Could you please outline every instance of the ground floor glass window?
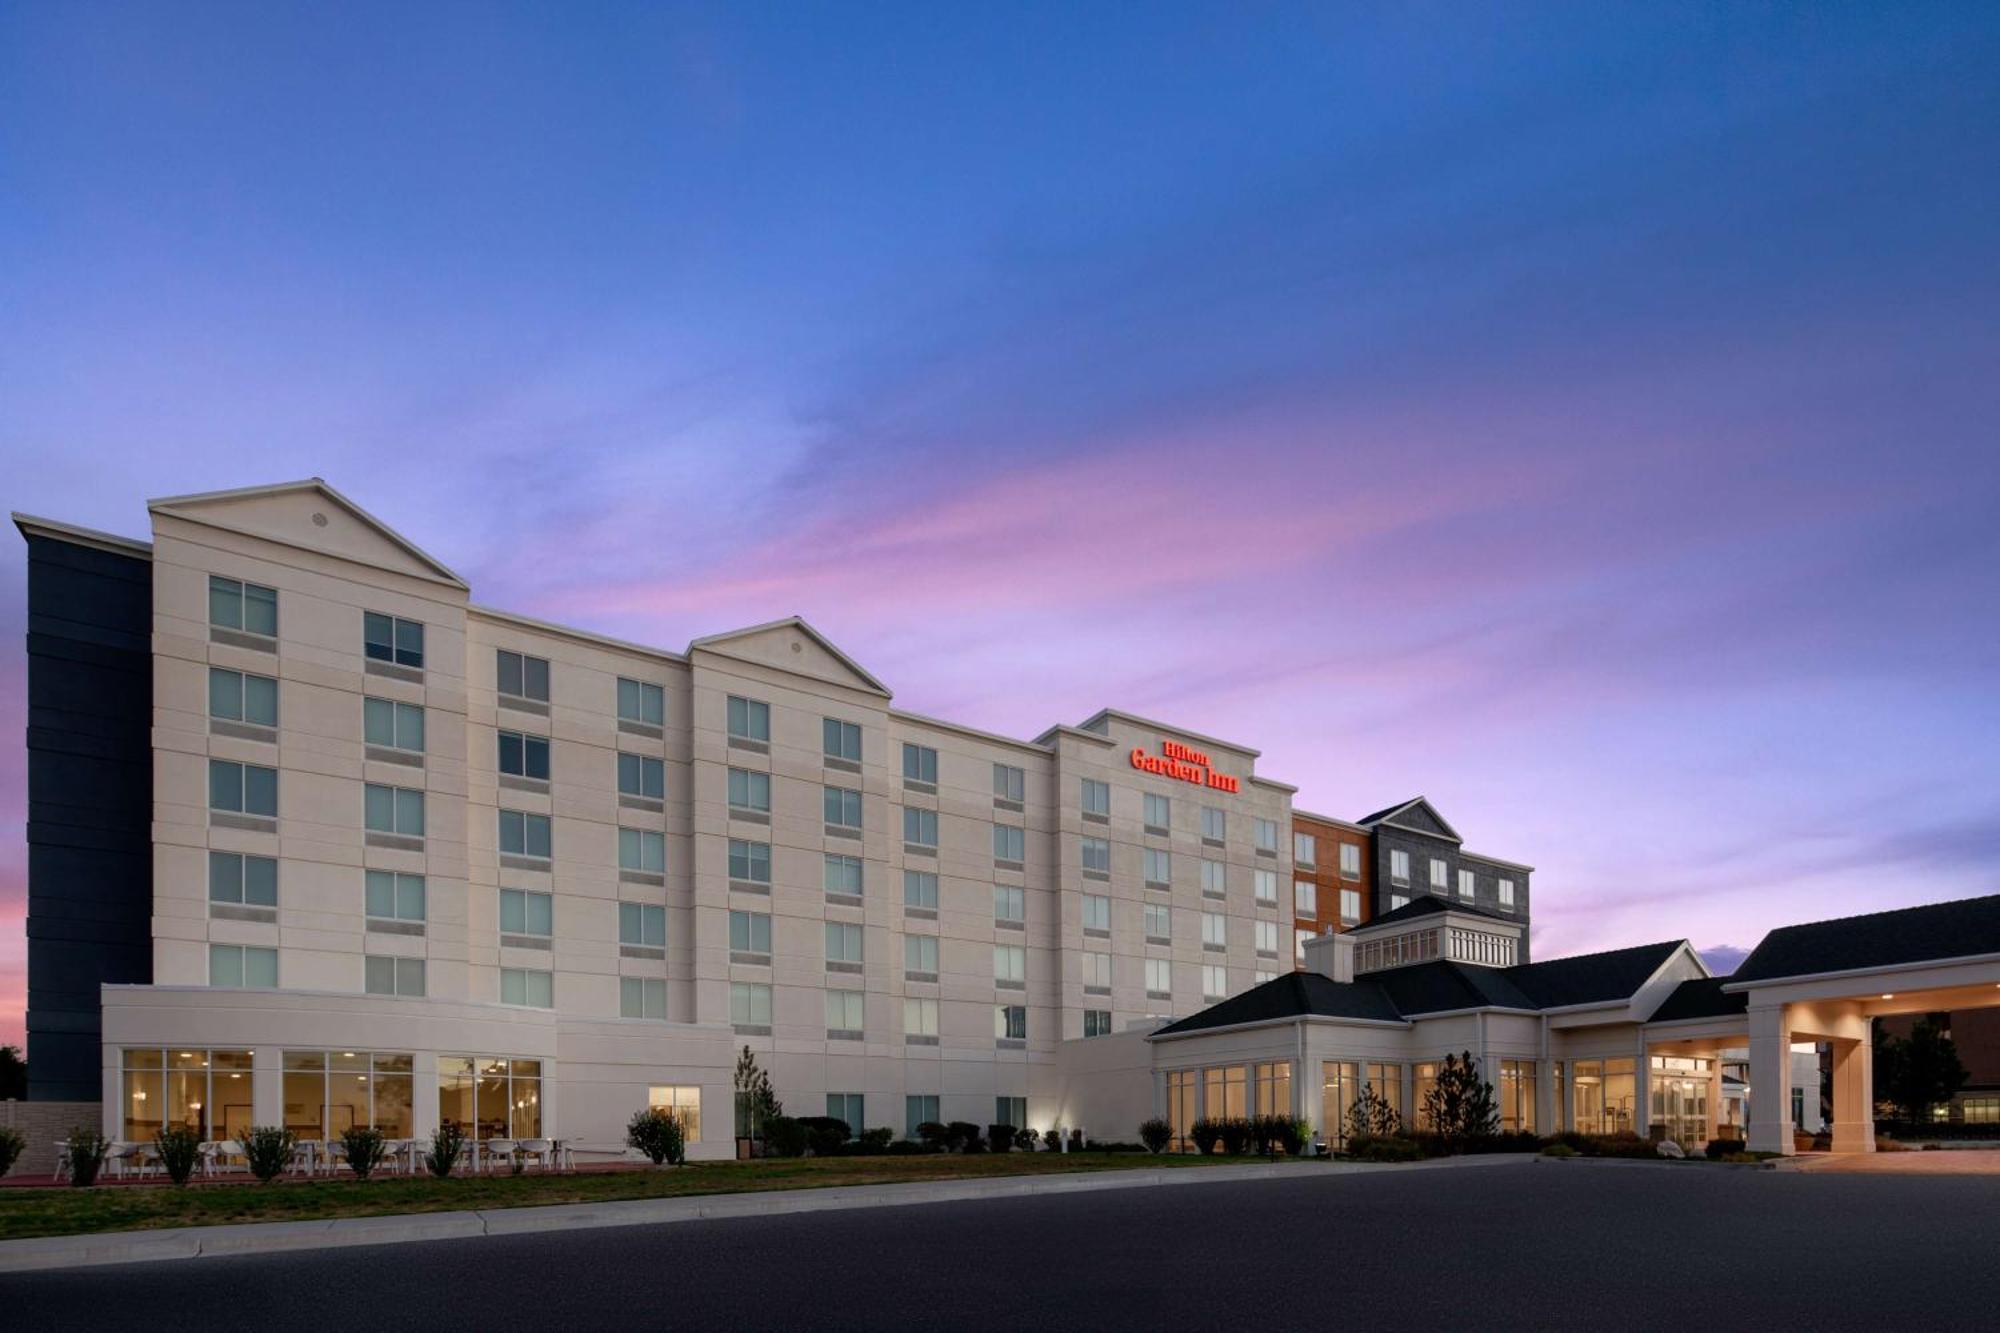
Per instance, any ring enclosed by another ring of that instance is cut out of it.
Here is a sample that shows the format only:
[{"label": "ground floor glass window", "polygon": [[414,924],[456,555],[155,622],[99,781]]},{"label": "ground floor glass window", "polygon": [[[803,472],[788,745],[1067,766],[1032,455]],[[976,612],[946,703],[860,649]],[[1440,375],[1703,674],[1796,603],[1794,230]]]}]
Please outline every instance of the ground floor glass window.
[{"label": "ground floor glass window", "polygon": [[1536,1133],[1537,1072],[1534,1061],[1504,1060],[1500,1062],[1499,1107],[1501,1129],[1506,1132]]},{"label": "ground floor glass window", "polygon": [[649,1088],[648,1103],[650,1107],[663,1108],[672,1111],[683,1127],[686,1143],[698,1143],[701,1137],[700,1087],[696,1086],[654,1086]]},{"label": "ground floor glass window", "polygon": [[529,1138],[541,1136],[540,1061],[520,1059],[446,1056],[439,1058],[439,1121],[455,1123],[468,1138],[483,1140],[494,1138]]},{"label": "ground floor glass window", "polygon": [[206,1141],[239,1137],[251,1124],[252,1055],[249,1051],[125,1048],[121,1054],[121,1138],[129,1142],[150,1142],[165,1125],[194,1127]]}]

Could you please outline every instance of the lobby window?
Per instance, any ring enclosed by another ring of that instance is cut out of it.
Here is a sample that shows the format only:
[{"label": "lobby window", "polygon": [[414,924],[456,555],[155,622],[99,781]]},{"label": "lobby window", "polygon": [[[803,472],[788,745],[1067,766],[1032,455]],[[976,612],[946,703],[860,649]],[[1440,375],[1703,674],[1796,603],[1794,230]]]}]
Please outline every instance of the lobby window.
[{"label": "lobby window", "polygon": [[653,1019],[660,1022],[666,1020],[666,981],[657,977],[619,977],[618,982],[618,1018],[623,1019]]},{"label": "lobby window", "polygon": [[832,1039],[858,1039],[865,1030],[865,995],[861,990],[830,989],[825,992],[825,1018],[828,1037]]},{"label": "lobby window", "polygon": [[1499,1107],[1502,1132],[1536,1133],[1536,1066],[1533,1061],[1504,1060],[1500,1062]]},{"label": "lobby window", "polygon": [[1096,894],[1083,894],[1081,900],[1082,926],[1087,930],[1110,931],[1111,901],[1108,896]]},{"label": "lobby window", "polygon": [[1000,1005],[995,1007],[995,1038],[1001,1040],[1025,1040],[1027,1036],[1027,1010],[1025,1005]]},{"label": "lobby window", "polygon": [[1170,827],[1171,817],[1171,808],[1170,799],[1163,795],[1152,793],[1145,793],[1143,797],[1143,822],[1149,832],[1156,829],[1163,831]]},{"label": "lobby window", "polygon": [[1148,941],[1169,942],[1172,934],[1171,919],[1171,908],[1164,904],[1156,904],[1149,903],[1143,905],[1143,921],[1144,933]]},{"label": "lobby window", "polygon": [[426,920],[426,883],[423,875],[368,869],[365,873],[364,902],[366,917],[380,921],[421,922]]},{"label": "lobby window", "polygon": [[1294,832],[1294,859],[1296,864],[1309,867],[1316,866],[1317,851],[1315,835],[1301,832]]},{"label": "lobby window", "polygon": [[935,911],[938,906],[938,875],[934,872],[904,870],[905,906]]},{"label": "lobby window", "polygon": [[904,840],[907,845],[934,848],[938,847],[938,820],[936,811],[910,807],[903,807]]},{"label": "lobby window", "polygon": [[211,944],[209,951],[210,987],[275,989],[278,984],[278,952],[274,948]]},{"label": "lobby window", "polygon": [[1142,849],[1143,878],[1148,885],[1168,885],[1171,880],[1171,861],[1170,854],[1162,849],[1148,847]]},{"label": "lobby window", "polygon": [[659,758],[621,752],[617,756],[618,789],[620,794],[655,800],[664,799],[664,761]]},{"label": "lobby window", "polygon": [[849,1127],[852,1136],[857,1137],[864,1131],[864,1094],[857,1092],[830,1092],[826,1094],[825,1105],[827,1118],[841,1121]]},{"label": "lobby window", "polygon": [[824,757],[859,763],[862,757],[862,738],[860,725],[835,718],[823,718],[823,753]]},{"label": "lobby window", "polygon": [[1253,825],[1254,833],[1254,846],[1259,851],[1275,853],[1278,847],[1279,829],[1277,821],[1265,818],[1256,818]]},{"label": "lobby window", "polygon": [[364,697],[364,739],[367,744],[421,754],[425,748],[425,709],[415,705],[371,697]]},{"label": "lobby window", "polygon": [[933,748],[905,742],[902,747],[902,762],[904,780],[935,785],[937,781],[937,751]]},{"label": "lobby window", "polygon": [[426,996],[426,965],[424,959],[378,955],[367,955],[364,960],[364,991],[369,994],[415,998]]},{"label": "lobby window", "polygon": [[1407,1127],[1410,1123],[1405,1113],[1402,1091],[1402,1066],[1397,1063],[1369,1063],[1362,1066],[1363,1086],[1370,1087],[1389,1104],[1400,1122]]},{"label": "lobby window", "polygon": [[209,582],[210,623],[214,626],[274,638],[277,634],[277,592],[272,588],[211,575]]},{"label": "lobby window", "polygon": [[364,824],[368,831],[413,838],[425,837],[425,794],[422,790],[375,784],[364,784]]},{"label": "lobby window", "polygon": [[768,814],[771,808],[770,775],[732,767],[727,770],[727,801],[731,809]]},{"label": "lobby window", "polygon": [[1497,902],[1502,908],[1511,909],[1515,906],[1515,883],[1512,879],[1502,878],[1497,881]]},{"label": "lobby window", "polygon": [[994,858],[999,861],[1023,862],[1025,854],[1025,830],[1021,827],[997,824],[993,828]]},{"label": "lobby window", "polygon": [[993,949],[994,977],[997,982],[1025,982],[1025,947],[1017,945],[995,945]]},{"label": "lobby window", "polygon": [[1458,892],[1460,897],[1464,899],[1471,899],[1475,896],[1476,888],[1476,877],[1474,871],[1461,868],[1458,873]]},{"label": "lobby window", "polygon": [[829,895],[858,898],[864,894],[864,866],[861,858],[840,854],[826,854],[824,858],[823,875],[823,889]]},{"label": "lobby window", "polygon": [[858,790],[827,786],[823,788],[823,815],[825,824],[832,827],[858,830],[863,827],[862,806],[862,793]]},{"label": "lobby window", "polygon": [[251,1124],[252,1051],[146,1048],[125,1048],[120,1052],[122,1137],[125,1141],[150,1143],[167,1124],[191,1128],[207,1141],[243,1136]]},{"label": "lobby window", "polygon": [[1256,951],[1262,955],[1275,956],[1277,949],[1277,941],[1278,925],[1275,921],[1259,920],[1254,923],[1254,943]]},{"label": "lobby window", "polygon": [[212,666],[209,675],[209,704],[211,718],[270,727],[278,726],[278,684],[274,678]]},{"label": "lobby window", "polygon": [[550,663],[545,659],[498,649],[496,663],[496,690],[500,696],[545,703],[550,700]]},{"label": "lobby window", "polygon": [[1227,969],[1223,965],[1203,965],[1201,970],[1204,999],[1223,999],[1228,994]]},{"label": "lobby window", "polygon": [[1295,946],[1295,961],[1303,963],[1305,959],[1305,944],[1314,937],[1314,932],[1310,929],[1302,929],[1294,928]]},{"label": "lobby window", "polygon": [[767,703],[738,696],[728,696],[726,703],[726,728],[728,737],[759,743],[768,743],[770,735],[769,707]]},{"label": "lobby window", "polygon": [[268,767],[211,759],[209,764],[210,808],[217,811],[275,818],[277,814],[277,770]]},{"label": "lobby window", "polygon": [[670,1110],[683,1127],[686,1143],[700,1142],[701,1132],[701,1090],[698,1085],[660,1086],[648,1087],[648,1106]]},{"label": "lobby window", "polygon": [[277,904],[277,861],[273,858],[211,850],[209,854],[209,900],[214,903],[275,908]]},{"label": "lobby window", "polygon": [[549,816],[502,809],[498,813],[499,848],[502,853],[541,859],[552,858],[552,834]]},{"label": "lobby window", "polygon": [[1108,873],[1110,869],[1111,850],[1109,840],[1085,836],[1080,839],[1080,855],[1082,868],[1086,870]]},{"label": "lobby window", "polygon": [[1169,998],[1171,994],[1171,964],[1168,959],[1148,958],[1143,960],[1144,985],[1149,997],[1160,998]]},{"label": "lobby window", "polygon": [[640,830],[621,827],[618,831],[619,866],[621,870],[652,874],[664,874],[664,835],[658,831]]},{"label": "lobby window", "polygon": [[934,1043],[938,1035],[938,1002],[935,998],[921,997],[905,997],[904,1002],[904,1031],[907,1038],[928,1038]]},{"label": "lobby window", "polygon": [[1166,1073],[1166,1090],[1168,1117],[1173,1129],[1172,1145],[1175,1151],[1186,1152],[1193,1148],[1188,1132],[1197,1118],[1199,1072],[1194,1070],[1173,1070]]},{"label": "lobby window", "polygon": [[1316,897],[1317,891],[1316,882],[1311,880],[1294,880],[1294,915],[1301,917],[1313,917],[1317,915]]},{"label": "lobby window", "polygon": [[1359,922],[1361,915],[1361,895],[1358,890],[1348,889],[1341,889],[1339,895],[1339,909],[1341,922],[1350,924]]},{"label": "lobby window", "polygon": [[1226,869],[1224,863],[1203,858],[1200,862],[1200,876],[1202,892],[1207,896],[1217,898],[1226,897]]},{"label": "lobby window", "polygon": [[[348,1127],[379,1129],[385,1137],[407,1137],[413,1130],[413,1061],[411,1055],[344,1051],[284,1051],[282,1055],[281,1091],[285,1126],[302,1139],[337,1139]],[[240,1130],[231,1137],[246,1137]]]},{"label": "lobby window", "polygon": [[1025,890],[1020,886],[994,885],[993,900],[994,918],[996,922],[1019,923],[1025,920]]},{"label": "lobby window", "polygon": [[540,1061],[491,1057],[442,1056],[438,1057],[438,1095],[440,1123],[454,1123],[469,1139],[532,1138],[541,1134]]},{"label": "lobby window", "polygon": [[905,966],[906,974],[918,974],[934,982],[939,971],[939,941],[937,937],[926,935],[905,935],[904,940]]},{"label": "lobby window", "polygon": [[1257,1116],[1291,1115],[1292,1111],[1292,1064],[1288,1061],[1260,1063],[1254,1066],[1254,1109]]},{"label": "lobby window", "polygon": [[1221,1117],[1239,1119],[1249,1115],[1246,1069],[1244,1065],[1204,1069],[1205,1114],[1211,1118]]},{"label": "lobby window", "polygon": [[1226,918],[1220,913],[1205,912],[1201,914],[1202,938],[1205,948],[1226,948]]},{"label": "lobby window", "polygon": [[1080,808],[1083,813],[1108,817],[1110,812],[1110,788],[1106,782],[1085,778],[1080,780]]},{"label": "lobby window", "polygon": [[1341,876],[1348,879],[1359,879],[1361,872],[1361,848],[1359,844],[1342,842],[1339,846],[1339,868]]},{"label": "lobby window", "polygon": [[1433,1119],[1428,1103],[1429,1095],[1436,1089],[1438,1064],[1423,1061],[1412,1066],[1412,1106],[1416,1127],[1426,1130],[1434,1128]]},{"label": "lobby window", "polygon": [[730,948],[734,952],[769,955],[771,951],[771,919],[770,914],[733,910],[729,914]]},{"label": "lobby window", "polygon": [[939,1098],[935,1095],[906,1095],[906,1139],[918,1139],[919,1126],[940,1123]]},{"label": "lobby window", "polygon": [[770,845],[766,842],[736,839],[730,839],[728,843],[728,873],[729,879],[767,885],[771,882],[771,868]]},{"label": "lobby window", "polygon": [[506,934],[547,939],[552,938],[552,894],[504,888],[499,890],[499,929]]},{"label": "lobby window", "polygon": [[1221,807],[1205,806],[1201,810],[1201,833],[1204,839],[1219,843],[1226,841],[1226,813]]},{"label": "lobby window", "polygon": [[1024,801],[1025,781],[1025,771],[1018,767],[995,763],[993,767],[993,789],[995,798],[1018,803]]},{"label": "lobby window", "polygon": [[619,902],[619,938],[621,945],[651,948],[664,948],[666,941],[665,908],[659,905]]},{"label": "lobby window", "polygon": [[1433,889],[1442,891],[1447,889],[1449,882],[1447,862],[1441,858],[1430,858],[1430,884]]},{"label": "lobby window", "polygon": [[1112,1035],[1112,1012],[1110,1010],[1085,1009],[1082,1015],[1082,1036],[1086,1038]]},{"label": "lobby window", "polygon": [[739,1027],[769,1028],[772,1020],[772,987],[766,983],[732,982],[730,986],[730,1015],[732,1025]]},{"label": "lobby window", "polygon": [[504,730],[497,733],[497,769],[502,774],[543,781],[548,780],[551,774],[550,757],[550,742],[548,738]]},{"label": "lobby window", "polygon": [[375,612],[364,612],[364,656],[369,659],[420,669],[424,666],[424,623]]},{"label": "lobby window", "polygon": [[1397,849],[1390,852],[1390,873],[1392,884],[1405,885],[1409,882],[1410,868],[1408,851]]},{"label": "lobby window", "polygon": [[1108,952],[1086,951],[1081,954],[1081,972],[1083,985],[1089,990],[1108,991],[1112,983],[1112,957]]},{"label": "lobby window", "polygon": [[824,927],[825,962],[861,964],[863,960],[864,935],[862,925],[850,922],[825,922]]},{"label": "lobby window", "polygon": [[1254,898],[1259,905],[1276,905],[1278,877],[1276,871],[1267,869],[1257,869],[1253,873]]},{"label": "lobby window", "polygon": [[656,727],[663,726],[664,712],[663,686],[621,677],[616,682],[616,697],[617,715],[620,720]]}]

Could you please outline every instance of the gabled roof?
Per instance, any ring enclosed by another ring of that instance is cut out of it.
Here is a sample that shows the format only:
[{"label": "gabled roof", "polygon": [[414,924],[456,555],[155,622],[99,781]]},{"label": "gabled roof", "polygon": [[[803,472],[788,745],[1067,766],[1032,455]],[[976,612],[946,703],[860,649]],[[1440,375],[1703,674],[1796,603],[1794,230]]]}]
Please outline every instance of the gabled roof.
[{"label": "gabled roof", "polygon": [[1431,836],[1440,836],[1428,830],[1396,818],[1419,807],[1444,831],[1443,836],[1454,842],[1462,843],[1462,838],[1425,797],[1419,796],[1365,816],[1356,823],[1371,830],[1380,825],[1385,824]]},{"label": "gabled roof", "polygon": [[1342,984],[1315,972],[1290,972],[1159,1029],[1155,1037],[1313,1016],[1396,1023],[1403,1019],[1381,987],[1368,980]]},{"label": "gabled roof", "polygon": [[727,645],[767,634],[774,630],[791,629],[801,634],[827,653],[862,682],[862,688],[887,698],[892,696],[888,687],[863,668],[823,634],[818,631],[800,616],[795,615],[762,624],[696,638],[689,643],[688,653],[690,657],[698,648],[730,654]]},{"label": "gabled roof", "polygon": [[1727,993],[1721,988],[1728,978],[1708,977],[1687,980],[1680,983],[1648,1020],[1653,1023],[1736,1016],[1747,1013],[1747,993]]},{"label": "gabled roof", "polygon": [[1504,970],[1509,980],[1539,1008],[1548,1009],[1630,1000],[1679,950],[1688,947],[1685,941],[1676,940],[1520,965]]},{"label": "gabled roof", "polygon": [[1374,917],[1349,931],[1371,930],[1381,926],[1394,924],[1448,912],[1486,918],[1524,928],[1527,923],[1524,917],[1451,900],[1427,893],[1400,907]]},{"label": "gabled roof", "polygon": [[452,570],[317,476],[305,480],[159,498],[148,501],[148,511],[166,514],[307,549],[317,549],[271,532],[239,527],[218,515],[192,512],[200,509],[241,501],[303,493],[314,494],[346,512],[431,573],[434,578],[464,590],[469,586]]},{"label": "gabled roof", "polygon": [[1778,928],[1768,933],[1727,981],[1732,985],[1814,975],[1892,967],[1968,957],[2000,955],[2000,894]]},{"label": "gabled roof", "polygon": [[1401,1014],[1408,1016],[1481,1008],[1536,1009],[1535,1002],[1515,986],[1505,970],[1464,964],[1453,960],[1434,960],[1366,974],[1366,979],[1382,987]]}]

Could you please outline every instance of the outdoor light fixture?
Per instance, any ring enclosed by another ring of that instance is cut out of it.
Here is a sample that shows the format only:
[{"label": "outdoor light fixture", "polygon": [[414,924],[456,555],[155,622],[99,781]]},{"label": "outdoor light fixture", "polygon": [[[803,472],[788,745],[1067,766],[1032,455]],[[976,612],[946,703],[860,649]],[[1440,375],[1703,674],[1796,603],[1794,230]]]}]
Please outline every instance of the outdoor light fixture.
[{"label": "outdoor light fixture", "polygon": [[1894,993],[1883,993],[1880,998],[1884,1000],[1891,1000],[1895,998]]}]

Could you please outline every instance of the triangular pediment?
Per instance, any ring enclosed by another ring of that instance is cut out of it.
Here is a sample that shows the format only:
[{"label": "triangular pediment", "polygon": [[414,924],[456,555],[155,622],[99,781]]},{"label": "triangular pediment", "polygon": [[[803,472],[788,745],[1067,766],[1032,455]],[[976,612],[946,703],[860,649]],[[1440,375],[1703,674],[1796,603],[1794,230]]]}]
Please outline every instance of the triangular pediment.
[{"label": "triangular pediment", "polygon": [[1366,817],[1360,822],[1366,827],[1385,825],[1447,839],[1454,842],[1463,842],[1459,835],[1425,798],[1419,797]]},{"label": "triangular pediment", "polygon": [[160,499],[149,502],[149,511],[272,541],[462,589],[468,586],[453,571],[318,478],[298,482]]},{"label": "triangular pediment", "polygon": [[706,651],[779,670],[801,674],[832,683],[889,698],[891,691],[800,617],[793,616],[783,620],[696,639],[690,644],[689,654]]}]

